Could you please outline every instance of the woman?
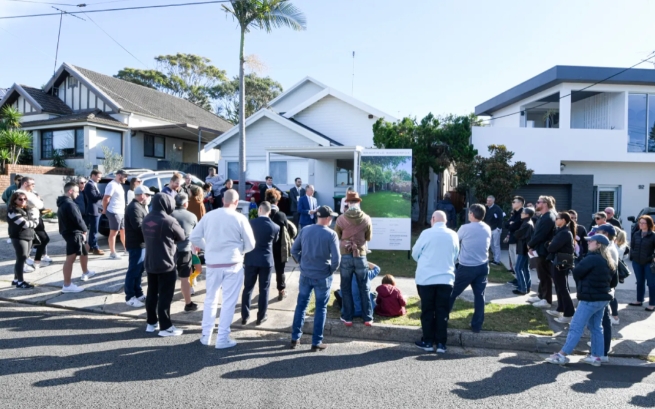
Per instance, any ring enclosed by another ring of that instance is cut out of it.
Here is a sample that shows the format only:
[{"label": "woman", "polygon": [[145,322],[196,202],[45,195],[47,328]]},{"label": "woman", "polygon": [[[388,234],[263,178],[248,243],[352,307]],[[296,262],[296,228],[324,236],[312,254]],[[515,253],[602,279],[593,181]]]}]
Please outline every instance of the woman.
[{"label": "woman", "polygon": [[135,196],[134,192],[137,186],[141,185],[142,181],[137,177],[135,177],[130,180],[130,186],[127,195],[126,205],[129,205],[133,200]]},{"label": "woman", "polygon": [[653,232],[655,229],[655,224],[650,216],[645,215],[638,218],[638,230],[632,235],[630,258],[637,283],[637,302],[628,303],[631,306],[643,306],[645,291],[645,284],[648,284],[649,294],[649,306],[645,309],[651,312],[655,310],[655,274],[650,270],[650,265],[653,261],[653,254],[655,251],[655,235]]},{"label": "woman", "polygon": [[271,210],[270,217],[272,221],[280,227],[279,240],[273,243],[273,254],[276,276],[276,281],[278,292],[278,300],[280,301],[287,297],[285,278],[285,266],[290,256],[290,252],[293,241],[297,234],[297,229],[293,223],[289,223],[285,214],[279,210],[277,205],[281,197],[280,192],[276,189],[268,189],[265,193],[265,200],[271,203]]},{"label": "woman", "polygon": [[204,200],[204,195],[202,190],[198,186],[191,184],[188,189],[190,193],[189,195],[188,208],[189,211],[196,215],[198,222],[206,214],[206,210],[203,202]]},{"label": "woman", "polygon": [[18,289],[32,289],[34,286],[24,280],[23,274],[26,261],[29,255],[30,251],[35,235],[35,229],[38,224],[38,220],[34,220],[30,215],[27,208],[27,196],[22,192],[14,192],[10,198],[7,216],[9,236],[16,253],[16,261],[14,269],[14,279],[11,283]]},{"label": "woman", "polygon": [[588,233],[585,227],[578,223],[578,213],[574,210],[569,210],[568,212],[571,217],[571,220],[575,222],[576,224],[575,241],[576,239],[576,260],[578,261],[582,259],[587,253],[588,249],[588,243],[586,239]]},{"label": "woman", "polygon": [[[231,179],[227,179],[224,184],[224,187],[220,189],[219,195],[216,199],[216,200],[214,204],[214,208],[218,208],[223,207],[223,204],[222,199],[224,195],[224,193],[228,190],[233,189],[233,180]],[[259,200],[263,200],[263,197],[262,199]]]},{"label": "woman", "polygon": [[213,210],[214,196],[213,198],[212,188],[212,184],[210,183],[205,183],[202,188],[203,190],[203,197],[204,195],[203,204],[204,202],[206,212]]},{"label": "woman", "polygon": [[603,332],[601,322],[605,308],[612,297],[610,293],[612,287],[619,281],[616,272],[616,266],[607,248],[610,244],[609,239],[603,235],[597,234],[588,238],[589,250],[588,255],[574,268],[573,273],[577,288],[578,307],[572,319],[566,341],[561,351],[550,356],[546,361],[555,364],[564,365],[569,362],[567,355],[571,354],[581,338],[585,325],[589,329],[591,336],[591,354],[582,361],[595,366],[600,366],[604,350]]},{"label": "woman", "polygon": [[346,197],[349,194],[347,193],[353,192],[355,191],[353,187],[351,186],[350,185],[347,189],[345,196],[341,199],[340,208],[340,212],[341,214],[345,213],[346,210],[347,212],[348,207],[345,201]]},{"label": "woman", "polygon": [[516,248],[517,258],[515,269],[517,282],[518,284],[517,289],[513,290],[513,293],[517,295],[526,295],[530,293],[531,287],[531,279],[529,267],[529,257],[527,244],[531,238],[534,231],[534,225],[531,219],[534,214],[534,210],[530,208],[525,207],[521,214],[522,222],[520,228],[513,234],[517,240]]},{"label": "woman", "polygon": [[561,212],[557,214],[555,222],[556,226],[556,231],[547,249],[549,253],[548,259],[552,261],[551,274],[553,277],[558,303],[556,310],[547,311],[548,314],[555,317],[555,321],[565,324],[570,323],[575,311],[569,290],[568,279],[572,266],[570,263],[567,267],[557,266],[564,260],[573,260],[575,253],[574,245],[575,241],[573,233],[576,231],[576,224],[571,218],[569,212]]},{"label": "woman", "polygon": [[[628,245],[626,241],[627,236],[625,231],[617,228],[617,233],[616,238],[614,243],[618,248],[619,259],[620,261],[624,260],[625,255],[629,252]],[[620,322],[618,312],[618,302],[616,298],[616,294],[615,292],[613,299],[610,301],[609,306],[611,310],[611,325],[619,325]]]}]

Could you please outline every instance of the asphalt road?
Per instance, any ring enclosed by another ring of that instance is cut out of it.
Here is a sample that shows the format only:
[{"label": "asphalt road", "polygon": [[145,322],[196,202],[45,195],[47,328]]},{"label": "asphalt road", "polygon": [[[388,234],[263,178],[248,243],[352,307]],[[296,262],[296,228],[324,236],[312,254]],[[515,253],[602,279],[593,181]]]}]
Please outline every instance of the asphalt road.
[{"label": "asphalt road", "polygon": [[568,407],[655,407],[655,365],[636,360],[614,360],[614,364],[596,368],[579,363],[565,368],[542,363],[539,354],[453,349],[444,357],[424,353],[412,346],[325,339],[330,346],[324,353],[310,353],[307,343],[297,350],[287,349],[289,335],[250,331],[233,333],[240,344],[234,349],[221,351],[199,344],[199,328],[189,328],[182,337],[162,338],[144,332],[145,322],[109,316],[79,313],[49,308],[0,302],[0,408],[114,408],[188,408],[195,407],[244,408],[378,407],[389,408],[451,407],[519,407],[523,408]]}]

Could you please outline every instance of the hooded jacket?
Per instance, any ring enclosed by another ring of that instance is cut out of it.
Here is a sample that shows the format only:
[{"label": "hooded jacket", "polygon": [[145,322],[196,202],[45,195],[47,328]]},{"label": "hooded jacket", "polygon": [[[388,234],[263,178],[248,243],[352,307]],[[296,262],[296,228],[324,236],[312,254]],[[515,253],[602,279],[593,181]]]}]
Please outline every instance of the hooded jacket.
[{"label": "hooded jacket", "polygon": [[140,203],[135,199],[127,206],[126,210],[124,224],[125,222],[125,231],[126,241],[125,245],[126,249],[141,249],[145,248],[145,243],[142,228],[143,221],[148,212],[146,205]]},{"label": "hooded jacket", "polygon": [[158,274],[169,273],[175,270],[176,266],[176,260],[175,256],[177,251],[176,243],[185,239],[185,232],[179,224],[176,219],[171,216],[175,206],[173,198],[167,194],[159,193],[152,198],[152,209],[143,220],[142,226],[142,230],[144,237],[146,250],[145,261],[145,269],[150,274]]},{"label": "hooded jacket", "polygon": [[[366,242],[370,241],[372,237],[372,223],[370,217],[357,207],[351,207],[343,214],[338,218],[335,227],[335,231],[340,241],[340,251],[341,255],[354,254],[353,247],[357,247],[359,253],[359,257],[366,257]],[[363,222],[367,226],[360,226]],[[355,232],[354,235],[351,231]]]},{"label": "hooded jacket", "polygon": [[376,287],[377,295],[375,313],[380,316],[391,317],[401,316],[406,314],[406,310],[405,308],[406,302],[398,288],[389,284],[384,284]]},{"label": "hooded jacket", "polygon": [[87,228],[77,204],[69,196],[61,196],[57,198],[57,204],[58,208],[57,215],[60,234],[65,237],[72,237],[78,234],[82,234],[87,232]]}]

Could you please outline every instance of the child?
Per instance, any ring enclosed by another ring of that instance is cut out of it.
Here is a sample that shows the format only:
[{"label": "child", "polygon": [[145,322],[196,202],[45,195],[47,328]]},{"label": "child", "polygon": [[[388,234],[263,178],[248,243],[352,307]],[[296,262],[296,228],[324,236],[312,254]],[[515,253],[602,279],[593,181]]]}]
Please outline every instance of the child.
[{"label": "child", "polygon": [[193,271],[190,276],[189,278],[189,282],[191,287],[191,295],[195,295],[195,288],[194,290],[195,282],[196,278],[201,274],[202,270],[201,260],[200,259],[196,253],[194,252],[192,255],[192,259]]},{"label": "child", "polygon": [[380,316],[387,317],[394,317],[401,316],[406,314],[406,301],[402,295],[400,290],[396,286],[394,277],[392,275],[388,274],[382,278],[382,284],[376,288],[377,294],[377,305],[375,308],[375,313]]},{"label": "child", "polygon": [[[354,312],[353,317],[362,317],[362,310],[361,299],[356,277],[353,274],[352,285],[352,290],[354,305]],[[380,271],[379,266],[369,262],[368,265],[368,269],[367,278],[369,282],[374,278],[379,275]],[[344,310],[342,300],[341,289],[335,291],[335,297],[337,301],[341,307],[341,313],[343,316]],[[374,309],[376,305],[375,300],[377,295],[373,292],[369,292],[369,295],[372,308]]]},{"label": "child", "polygon": [[257,210],[258,208],[254,197],[252,197],[250,202],[249,209],[250,210]]}]

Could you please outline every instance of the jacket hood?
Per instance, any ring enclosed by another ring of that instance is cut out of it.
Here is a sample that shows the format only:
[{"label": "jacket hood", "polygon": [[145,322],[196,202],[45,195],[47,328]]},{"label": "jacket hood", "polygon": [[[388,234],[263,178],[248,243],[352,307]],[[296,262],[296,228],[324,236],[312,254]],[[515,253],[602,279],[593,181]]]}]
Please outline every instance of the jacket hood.
[{"label": "jacket hood", "polygon": [[74,203],[74,202],[70,197],[63,195],[64,196],[59,196],[56,201],[57,207],[62,207],[62,205],[66,202]]},{"label": "jacket hood", "polygon": [[356,224],[360,224],[365,219],[366,215],[361,209],[357,208],[349,208],[344,214],[345,217]]},{"label": "jacket hood", "polygon": [[384,284],[377,288],[378,292],[378,296],[385,298],[391,296],[394,291],[395,291],[395,287],[389,284]]},{"label": "jacket hood", "polygon": [[151,202],[152,206],[152,213],[160,213],[168,215],[172,214],[175,207],[174,199],[170,196],[166,194],[158,193],[153,198]]}]

